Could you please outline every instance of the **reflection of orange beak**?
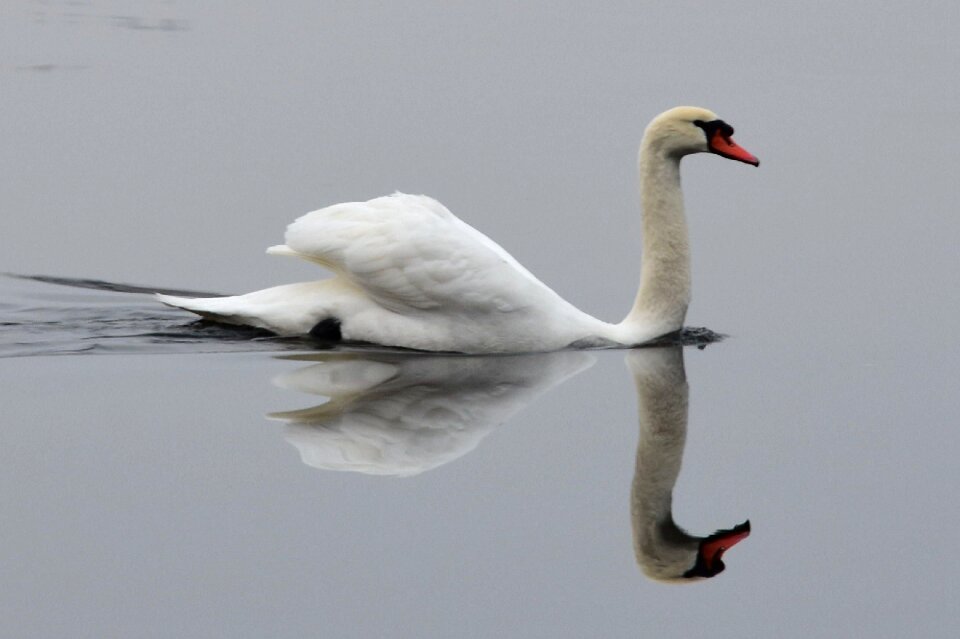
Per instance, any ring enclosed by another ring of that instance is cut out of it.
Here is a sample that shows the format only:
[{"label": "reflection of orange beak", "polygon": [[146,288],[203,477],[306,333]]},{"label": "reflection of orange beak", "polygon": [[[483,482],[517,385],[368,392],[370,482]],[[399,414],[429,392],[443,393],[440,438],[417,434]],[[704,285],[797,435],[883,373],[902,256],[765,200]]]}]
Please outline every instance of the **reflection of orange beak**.
[{"label": "reflection of orange beak", "polygon": [[734,142],[732,137],[726,136],[718,129],[710,140],[709,147],[713,152],[725,157],[747,163],[755,166],[759,166],[759,160],[754,156]]},{"label": "reflection of orange beak", "polygon": [[706,565],[708,569],[713,569],[715,565],[719,562],[724,552],[750,535],[751,530],[749,520],[729,530],[718,533],[702,543],[700,551]]}]

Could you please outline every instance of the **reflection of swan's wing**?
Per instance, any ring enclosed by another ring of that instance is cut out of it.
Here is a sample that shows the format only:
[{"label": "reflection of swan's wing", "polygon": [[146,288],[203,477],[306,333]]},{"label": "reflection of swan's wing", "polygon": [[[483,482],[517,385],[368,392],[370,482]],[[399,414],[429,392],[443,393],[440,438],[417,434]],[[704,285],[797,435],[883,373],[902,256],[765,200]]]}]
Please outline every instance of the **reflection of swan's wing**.
[{"label": "reflection of swan's wing", "polygon": [[309,366],[283,374],[274,380],[278,386],[300,392],[333,398],[362,392],[383,383],[398,374],[400,367],[387,361],[379,361],[360,359],[331,357],[323,363]]},{"label": "reflection of swan's wing", "polygon": [[288,422],[287,439],[299,450],[304,463],[320,469],[347,470],[382,475],[411,476],[439,466],[470,452],[488,432],[543,392],[594,363],[590,353],[572,352],[494,357],[363,355],[364,359],[333,357],[274,380],[281,386],[331,397],[329,402],[316,407],[270,415]]},{"label": "reflection of swan's wing", "polygon": [[633,375],[638,395],[640,426],[635,473],[631,494],[631,516],[633,527],[635,552],[638,563],[649,578],[666,581],[688,581],[692,577],[712,577],[724,569],[721,559],[723,552],[749,534],[749,521],[729,530],[719,531],[705,538],[692,536],[675,524],[672,514],[672,492],[680,471],[687,429],[688,409],[688,387],[684,370],[682,346],[636,350],[627,354],[627,363]]}]

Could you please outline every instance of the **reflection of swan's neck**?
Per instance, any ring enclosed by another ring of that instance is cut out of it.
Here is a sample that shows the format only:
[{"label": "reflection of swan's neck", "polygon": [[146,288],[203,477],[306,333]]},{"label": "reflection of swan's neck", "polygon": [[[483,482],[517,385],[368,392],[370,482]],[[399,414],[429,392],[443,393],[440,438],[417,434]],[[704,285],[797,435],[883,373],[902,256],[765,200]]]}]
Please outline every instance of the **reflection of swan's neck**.
[{"label": "reflection of swan's neck", "polygon": [[672,492],[680,471],[687,427],[688,391],[683,365],[681,347],[668,348],[647,349],[628,355],[628,363],[634,376],[639,402],[640,429],[635,472],[631,494],[631,515],[634,531],[634,543],[637,560],[649,576],[657,578],[677,578],[693,564],[700,539],[688,535],[674,523],[672,516]]},{"label": "reflection of swan's neck", "polygon": [[682,346],[669,348],[639,349],[627,354],[627,362],[633,374],[638,395],[640,426],[635,472],[631,493],[631,510],[636,558],[645,574],[653,579],[673,581],[712,577],[724,570],[723,552],[751,534],[749,521],[729,529],[717,531],[707,537],[694,537],[675,524],[672,513],[672,492],[680,471],[687,428],[688,402],[688,388],[684,371]]},{"label": "reflection of swan's neck", "polygon": [[688,237],[680,178],[680,156],[664,152],[656,130],[648,130],[640,147],[639,160],[639,173],[643,214],[643,247],[641,267],[641,282],[633,308],[622,324],[624,329],[637,331],[639,339],[647,339],[680,329],[683,323],[690,298],[690,267]]}]

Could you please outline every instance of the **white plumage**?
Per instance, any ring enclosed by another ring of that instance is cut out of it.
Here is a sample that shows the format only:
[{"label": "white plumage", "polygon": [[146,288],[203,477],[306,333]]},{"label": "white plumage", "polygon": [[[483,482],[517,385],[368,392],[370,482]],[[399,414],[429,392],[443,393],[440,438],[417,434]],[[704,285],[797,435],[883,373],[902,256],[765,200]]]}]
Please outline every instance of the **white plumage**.
[{"label": "white plumage", "polygon": [[710,111],[682,106],[658,116],[646,130],[640,154],[641,184],[645,211],[643,275],[646,295],[642,286],[633,310],[623,322],[611,325],[581,312],[536,278],[501,247],[429,197],[398,193],[364,202],[338,204],[306,214],[288,226],[284,245],[271,247],[267,253],[304,258],[334,272],[332,279],[274,287],[240,296],[194,299],[157,295],[162,303],[192,311],[212,320],[258,327],[283,335],[306,335],[323,320],[334,322],[342,340],[435,351],[453,351],[473,353],[548,351],[572,346],[635,345],[681,328],[689,297],[689,273],[686,232],[679,181],[679,160],[684,154],[712,150],[698,122],[718,121]]}]

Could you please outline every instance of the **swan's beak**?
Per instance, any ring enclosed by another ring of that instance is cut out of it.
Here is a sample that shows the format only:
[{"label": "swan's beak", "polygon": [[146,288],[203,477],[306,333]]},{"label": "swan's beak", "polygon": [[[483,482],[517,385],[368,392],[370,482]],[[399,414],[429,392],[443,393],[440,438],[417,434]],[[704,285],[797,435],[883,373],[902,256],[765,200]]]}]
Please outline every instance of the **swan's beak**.
[{"label": "swan's beak", "polygon": [[725,551],[749,536],[751,529],[749,520],[731,529],[718,531],[701,541],[695,566],[686,573],[684,577],[711,577],[723,571],[725,566],[721,559]]},{"label": "swan's beak", "polygon": [[722,130],[717,130],[710,140],[709,147],[711,151],[721,156],[747,163],[755,166],[759,166],[759,159],[741,147],[733,141],[732,137],[723,135]]}]

